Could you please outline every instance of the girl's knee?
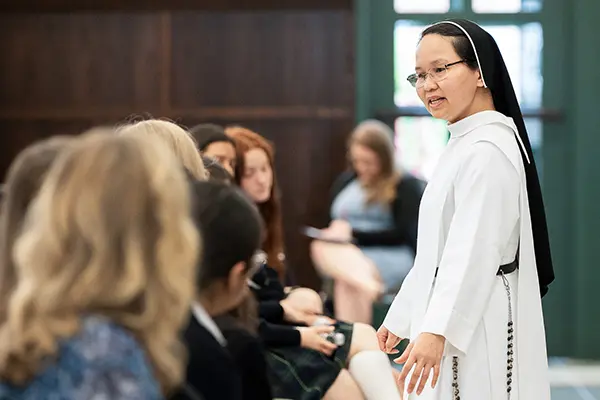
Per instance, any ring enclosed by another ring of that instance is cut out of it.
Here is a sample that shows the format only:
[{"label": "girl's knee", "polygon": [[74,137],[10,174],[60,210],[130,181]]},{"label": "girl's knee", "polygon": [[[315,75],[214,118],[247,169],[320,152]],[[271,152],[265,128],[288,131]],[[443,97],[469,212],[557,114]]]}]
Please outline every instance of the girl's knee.
[{"label": "girl's knee", "polygon": [[295,305],[303,309],[309,309],[314,312],[319,314],[323,312],[323,307],[322,300],[319,294],[315,291],[311,289],[305,288],[298,288],[291,291],[287,298]]},{"label": "girl's knee", "polygon": [[353,326],[353,335],[351,352],[355,354],[361,351],[370,350],[379,350],[379,348],[375,329],[371,326],[367,324],[361,323],[355,323]]},{"label": "girl's knee", "polygon": [[354,326],[354,332],[359,331],[361,335],[365,336],[366,337],[372,337],[376,339],[376,330],[370,325],[363,323],[355,323]]}]

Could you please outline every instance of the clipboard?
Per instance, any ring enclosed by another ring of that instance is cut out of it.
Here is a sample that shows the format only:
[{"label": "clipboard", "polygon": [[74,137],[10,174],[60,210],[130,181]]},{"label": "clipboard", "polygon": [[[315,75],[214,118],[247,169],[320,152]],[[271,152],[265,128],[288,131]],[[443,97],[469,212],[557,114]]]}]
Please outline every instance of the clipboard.
[{"label": "clipboard", "polygon": [[314,227],[306,226],[301,229],[302,234],[310,238],[327,243],[336,244],[351,244],[355,243],[353,239],[349,240],[344,240],[327,237],[327,236],[323,234],[322,230]]}]

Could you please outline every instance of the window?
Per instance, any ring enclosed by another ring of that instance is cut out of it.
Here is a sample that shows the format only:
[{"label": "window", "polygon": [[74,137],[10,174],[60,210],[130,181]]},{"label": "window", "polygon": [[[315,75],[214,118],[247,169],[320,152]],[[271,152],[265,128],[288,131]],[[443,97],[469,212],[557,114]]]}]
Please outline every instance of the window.
[{"label": "window", "polygon": [[444,149],[449,138],[449,134],[447,130],[445,121],[439,120],[429,117],[401,117],[396,119],[395,126],[395,132],[396,158],[407,171],[426,180],[430,179],[438,160]]},{"label": "window", "polygon": [[[429,24],[444,19],[445,15],[433,15],[434,12],[457,11],[452,9],[458,1],[443,1],[423,2],[419,0],[395,0],[395,9],[401,18],[396,21],[394,32],[394,102],[401,112],[414,115],[416,110],[421,110],[424,116],[401,116],[395,120],[396,146],[397,161],[409,171],[422,178],[429,179],[449,136],[444,122],[426,116],[415,90],[406,80],[407,76],[414,72],[414,55],[420,33]],[[542,106],[543,75],[542,70],[543,30],[541,24],[536,21],[536,14],[541,8],[541,0],[471,0],[472,10],[464,11],[464,17],[480,23],[495,39],[501,51],[510,74],[517,96],[522,108],[535,110]],[[535,155],[542,144],[542,124],[540,118],[527,118],[525,122]],[[530,13],[531,18],[514,18],[506,13]],[[411,13],[411,19],[402,18],[402,13]]]},{"label": "window", "polygon": [[394,0],[394,8],[397,13],[444,13],[450,11],[450,0],[430,0],[424,1],[398,0]]},{"label": "window", "polygon": [[537,12],[541,11],[542,3],[541,5],[542,0],[472,0],[472,10],[476,13],[508,13],[531,12]]}]

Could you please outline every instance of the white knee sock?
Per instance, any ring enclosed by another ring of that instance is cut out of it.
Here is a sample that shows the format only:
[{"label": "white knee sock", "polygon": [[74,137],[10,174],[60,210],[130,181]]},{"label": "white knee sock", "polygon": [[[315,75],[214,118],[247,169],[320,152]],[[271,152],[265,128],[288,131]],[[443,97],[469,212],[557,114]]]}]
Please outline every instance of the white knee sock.
[{"label": "white knee sock", "polygon": [[386,354],[378,350],[362,351],[353,356],[350,362],[349,369],[350,373],[361,389],[367,400],[400,400],[400,395],[392,371],[390,362]]}]

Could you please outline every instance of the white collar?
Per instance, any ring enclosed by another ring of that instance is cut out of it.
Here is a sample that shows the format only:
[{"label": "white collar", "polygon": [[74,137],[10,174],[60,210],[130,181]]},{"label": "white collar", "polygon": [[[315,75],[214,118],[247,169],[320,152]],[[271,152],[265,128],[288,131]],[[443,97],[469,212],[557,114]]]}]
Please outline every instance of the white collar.
[{"label": "white collar", "polygon": [[486,110],[471,115],[452,124],[448,124],[447,127],[452,137],[459,137],[468,133],[481,126],[496,123],[501,123],[508,126],[516,132],[516,127],[512,119],[494,110]]},{"label": "white collar", "polygon": [[482,126],[497,123],[502,124],[512,129],[523,152],[526,155],[527,163],[531,163],[528,156],[524,145],[517,128],[512,118],[508,117],[501,113],[494,110],[485,110],[469,116],[452,124],[448,124],[447,127],[452,138],[457,138],[463,136],[476,129]]},{"label": "white collar", "polygon": [[198,302],[194,302],[192,305],[192,311],[193,315],[197,322],[209,331],[222,346],[226,346],[227,342],[222,333],[214,321],[207,312],[205,308]]}]

